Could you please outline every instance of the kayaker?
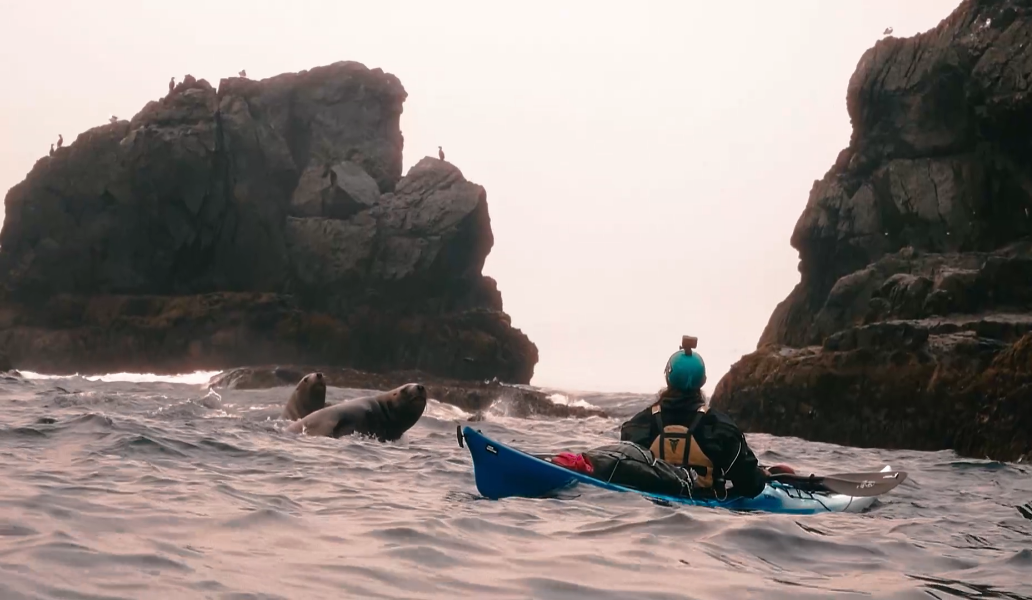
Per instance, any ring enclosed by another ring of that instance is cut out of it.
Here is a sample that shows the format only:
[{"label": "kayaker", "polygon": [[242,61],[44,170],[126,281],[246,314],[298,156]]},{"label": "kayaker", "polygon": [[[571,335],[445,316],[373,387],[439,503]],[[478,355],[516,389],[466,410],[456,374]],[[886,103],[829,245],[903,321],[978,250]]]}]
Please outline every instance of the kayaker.
[{"label": "kayaker", "polygon": [[[655,402],[621,425],[621,439],[650,449],[655,457],[668,463],[688,469],[697,491],[710,491],[720,498],[726,494],[755,497],[763,490],[769,473],[760,467],[743,434],[728,415],[707,406],[701,390],[706,381],[705,363],[696,350],[697,338],[684,335],[681,348],[669,357],[665,369],[666,386],[659,394]],[[780,466],[779,471],[791,470]]]}]

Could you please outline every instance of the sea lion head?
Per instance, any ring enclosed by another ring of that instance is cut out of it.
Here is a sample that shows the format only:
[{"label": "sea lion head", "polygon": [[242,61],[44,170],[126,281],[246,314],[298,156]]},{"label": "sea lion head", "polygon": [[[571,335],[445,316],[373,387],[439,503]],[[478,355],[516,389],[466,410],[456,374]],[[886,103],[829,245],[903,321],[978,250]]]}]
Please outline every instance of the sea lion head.
[{"label": "sea lion head", "polygon": [[382,404],[389,421],[389,427],[385,437],[389,439],[397,439],[406,431],[416,424],[424,412],[427,402],[427,391],[424,385],[416,383],[410,383],[396,388],[385,394]]},{"label": "sea lion head", "polygon": [[314,372],[306,375],[298,382],[283,412],[283,417],[294,420],[302,418],[326,406],[326,383],[322,372]]},{"label": "sea lion head", "polygon": [[315,372],[307,375],[302,378],[297,385],[296,390],[307,390],[308,404],[321,408],[325,406],[326,388],[325,378],[321,372]]}]

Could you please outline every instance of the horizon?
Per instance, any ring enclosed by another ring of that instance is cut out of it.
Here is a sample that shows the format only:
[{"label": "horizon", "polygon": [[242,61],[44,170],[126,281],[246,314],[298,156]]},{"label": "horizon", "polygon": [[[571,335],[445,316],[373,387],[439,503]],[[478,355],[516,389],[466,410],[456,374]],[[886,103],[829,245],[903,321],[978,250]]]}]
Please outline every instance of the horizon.
[{"label": "horizon", "polygon": [[662,368],[683,334],[696,335],[707,366],[707,394],[737,359],[753,350],[773,310],[799,281],[798,254],[788,241],[814,181],[823,177],[852,134],[845,103],[847,83],[863,53],[891,26],[895,37],[908,37],[934,27],[957,7],[959,0],[806,2],[777,6],[755,0],[730,7],[672,2],[652,3],[629,12],[620,4],[530,2],[514,10],[467,1],[431,5],[397,2],[352,6],[320,1],[294,5],[288,14],[270,3],[180,3],[173,7],[117,3],[10,6],[0,45],[5,56],[0,75],[13,91],[0,100],[0,186],[5,196],[62,133],[66,144],[114,115],[127,120],[189,73],[214,85],[244,68],[255,81],[349,59],[396,75],[408,93],[400,120],[404,138],[403,173],[440,146],[467,179],[486,188],[495,242],[483,271],[498,282],[506,312],[540,349],[532,385],[571,391],[651,393],[662,387]]}]

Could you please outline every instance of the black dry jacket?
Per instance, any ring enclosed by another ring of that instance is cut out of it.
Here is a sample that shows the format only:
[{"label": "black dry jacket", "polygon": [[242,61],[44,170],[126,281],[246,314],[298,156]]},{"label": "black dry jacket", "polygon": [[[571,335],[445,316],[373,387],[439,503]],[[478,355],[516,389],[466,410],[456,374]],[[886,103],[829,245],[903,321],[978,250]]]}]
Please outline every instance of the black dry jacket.
[{"label": "black dry jacket", "polygon": [[[713,477],[729,482],[727,492],[733,496],[755,497],[764,489],[766,476],[759,466],[757,458],[749,447],[743,434],[726,414],[711,408],[704,412],[695,427],[693,435],[699,447],[712,462],[716,471]],[[704,403],[701,393],[681,395],[665,391],[660,394],[661,419],[664,426],[673,425],[690,426]],[[635,415],[621,426],[621,440],[632,442],[645,449],[649,448],[660,432],[650,405]],[[717,483],[715,493],[723,496],[723,491]]]}]

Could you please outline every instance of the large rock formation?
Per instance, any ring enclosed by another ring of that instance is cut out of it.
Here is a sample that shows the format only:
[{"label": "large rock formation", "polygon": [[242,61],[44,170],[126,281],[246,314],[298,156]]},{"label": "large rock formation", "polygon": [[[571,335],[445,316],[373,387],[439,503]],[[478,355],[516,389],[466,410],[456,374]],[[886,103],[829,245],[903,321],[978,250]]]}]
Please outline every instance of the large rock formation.
[{"label": "large rock formation", "polygon": [[456,166],[426,157],[401,178],[403,139],[398,125],[406,92],[396,77],[349,61],[265,80],[223,79],[218,89],[188,76],[165,98],[150,103],[132,119],[91,129],[50,157],[43,157],[6,198],[6,220],[0,238],[0,343],[18,368],[56,373],[134,370],[176,372],[274,362],[330,364],[377,371],[416,369],[447,377],[529,383],[538,349],[510,323],[494,280],[480,274],[493,242],[485,189],[465,180]]},{"label": "large rock formation", "polygon": [[852,140],[825,177],[815,184],[790,241],[800,254],[801,282],[774,311],[755,351],[738,362],[716,387],[713,402],[751,430],[855,445],[928,449],[953,448],[968,455],[1015,459],[1032,451],[1032,173],[1032,3],[1022,0],[966,0],[934,29],[909,39],[884,38],[864,54],[847,88],[847,107],[853,126]]}]

